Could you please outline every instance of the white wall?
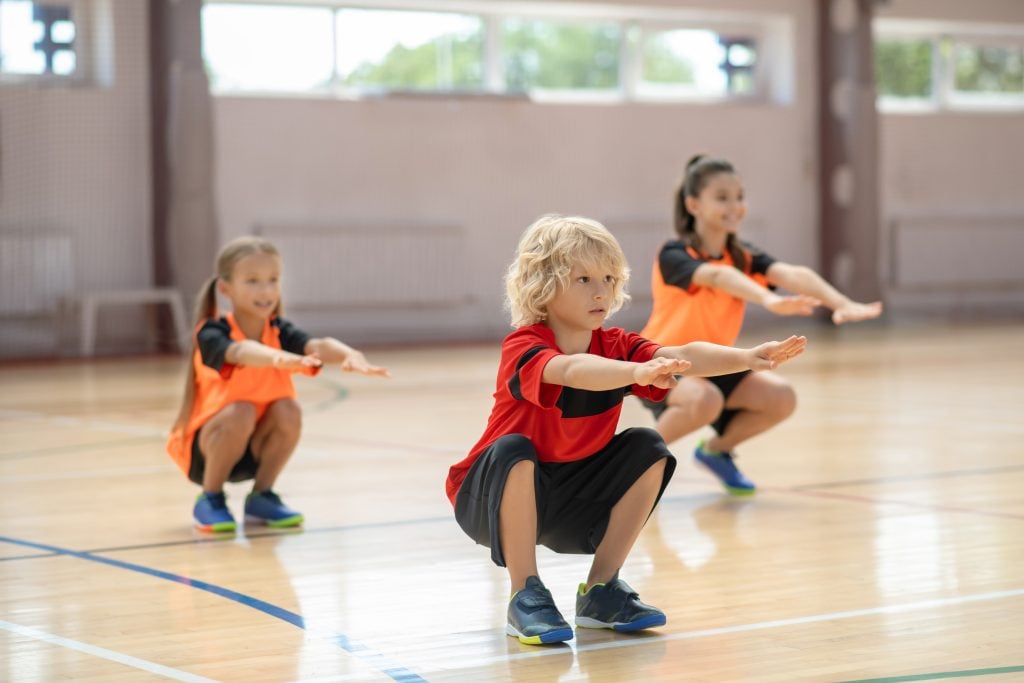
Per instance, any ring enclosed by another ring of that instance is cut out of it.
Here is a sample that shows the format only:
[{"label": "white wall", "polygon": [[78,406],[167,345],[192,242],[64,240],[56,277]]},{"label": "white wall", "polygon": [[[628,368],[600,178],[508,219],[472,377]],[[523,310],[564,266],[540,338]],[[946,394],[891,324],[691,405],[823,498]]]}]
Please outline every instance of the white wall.
[{"label": "white wall", "polygon": [[[1024,111],[889,113],[880,116],[880,188],[884,261],[892,311],[925,311],[955,316],[1003,311],[1018,315],[1024,311],[1024,276],[1017,255],[1024,251]],[[1018,31],[1024,29],[1024,3],[1017,0],[979,0],[966,3],[955,0],[891,0],[878,6],[880,18],[940,20],[964,31],[972,24],[1015,25]]]},{"label": "white wall", "polygon": [[[812,2],[793,0],[707,4],[718,9],[749,9],[791,17],[795,42],[797,92],[791,105],[674,105],[656,104],[594,105],[544,104],[496,98],[392,98],[355,102],[349,101],[222,97],[215,101],[217,188],[222,233],[226,239],[267,224],[338,226],[452,224],[464,228],[468,245],[463,277],[475,301],[452,309],[318,312],[295,311],[294,316],[316,332],[330,332],[359,343],[435,339],[491,338],[509,329],[502,305],[502,277],[521,231],[539,215],[550,212],[580,214],[602,220],[615,232],[640,224],[656,231],[653,243],[628,255],[640,281],[632,289],[644,292],[656,244],[671,235],[672,194],[686,160],[696,152],[710,152],[734,160],[746,179],[754,213],[750,226],[768,250],[790,260],[814,263],[818,254],[814,218],[816,173]],[[638,328],[646,319],[650,303],[641,297],[615,319],[618,324]],[[353,259],[372,258],[372,254],[352,254]]]},{"label": "white wall", "polygon": [[[0,142],[2,169],[0,177],[0,233],[53,231],[73,236],[73,281],[77,290],[149,286],[151,275],[150,236],[150,177],[146,3],[135,0],[91,3],[90,21],[101,33],[117,37],[95,45],[98,66],[105,66],[113,82],[108,86],[89,81],[73,87],[3,84],[0,88]],[[7,319],[0,327],[0,356],[61,354],[65,349],[56,346],[51,319]],[[104,319],[122,329],[103,332],[103,340],[129,347],[145,337],[136,317]]]}]

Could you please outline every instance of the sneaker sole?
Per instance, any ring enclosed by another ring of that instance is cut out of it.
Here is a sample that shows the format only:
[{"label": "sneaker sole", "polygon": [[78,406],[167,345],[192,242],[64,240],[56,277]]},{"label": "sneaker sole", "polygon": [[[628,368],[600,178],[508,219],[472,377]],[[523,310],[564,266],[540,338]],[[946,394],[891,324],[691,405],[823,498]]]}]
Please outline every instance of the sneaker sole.
[{"label": "sneaker sole", "polygon": [[519,642],[529,645],[536,645],[556,643],[571,640],[574,634],[571,628],[559,629],[551,631],[535,636],[526,636],[522,634],[511,624],[506,624],[506,635],[518,638]]},{"label": "sneaker sole", "polygon": [[735,487],[723,484],[723,486],[727,492],[731,495],[736,496],[751,496],[755,494],[757,488],[743,488]]},{"label": "sneaker sole", "polygon": [[610,629],[619,632],[630,632],[663,626],[668,622],[664,614],[660,615],[650,615],[634,621],[626,623],[612,622],[602,622],[598,620],[586,617],[576,617],[575,622],[578,627],[594,629]]},{"label": "sneaker sole", "polygon": [[259,524],[274,528],[287,528],[301,525],[304,521],[304,515],[299,515],[279,520],[271,520],[246,514],[245,519],[247,523]]},{"label": "sneaker sole", "polygon": [[233,522],[223,522],[205,525],[195,521],[195,528],[202,532],[213,533],[222,533],[235,532],[237,528],[237,523]]}]

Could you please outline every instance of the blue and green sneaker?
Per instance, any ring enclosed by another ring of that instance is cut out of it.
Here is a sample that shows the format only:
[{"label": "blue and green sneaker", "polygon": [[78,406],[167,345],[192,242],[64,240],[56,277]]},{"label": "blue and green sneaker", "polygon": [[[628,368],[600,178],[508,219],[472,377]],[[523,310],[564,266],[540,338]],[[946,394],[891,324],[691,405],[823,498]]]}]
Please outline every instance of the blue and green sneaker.
[{"label": "blue and green sneaker", "polygon": [[196,527],[200,530],[206,532],[234,532],[236,528],[236,522],[226,504],[226,498],[223,492],[213,493],[203,492],[197,497],[193,512]]},{"label": "blue and green sneaker", "polygon": [[246,521],[265,525],[275,528],[293,527],[302,524],[305,517],[300,513],[287,507],[276,493],[269,489],[261,492],[252,492],[246,498],[244,510]]},{"label": "blue and green sneaker", "polygon": [[576,599],[576,613],[575,622],[578,627],[612,629],[619,632],[629,632],[666,625],[666,615],[658,609],[640,601],[636,592],[625,582],[616,576],[610,581],[603,584],[596,584],[587,589],[586,583],[580,584]]},{"label": "blue and green sneaker", "polygon": [[694,459],[707,468],[718,478],[729,493],[735,495],[752,495],[756,489],[756,485],[739,471],[735,464],[733,455],[728,452],[715,453],[704,449],[705,442],[701,440],[694,451]]},{"label": "blue and green sneaker", "polygon": [[556,607],[551,594],[537,576],[529,576],[524,588],[514,594],[510,600],[508,610],[507,635],[517,637],[521,643],[535,645],[562,642],[572,639],[573,631]]}]

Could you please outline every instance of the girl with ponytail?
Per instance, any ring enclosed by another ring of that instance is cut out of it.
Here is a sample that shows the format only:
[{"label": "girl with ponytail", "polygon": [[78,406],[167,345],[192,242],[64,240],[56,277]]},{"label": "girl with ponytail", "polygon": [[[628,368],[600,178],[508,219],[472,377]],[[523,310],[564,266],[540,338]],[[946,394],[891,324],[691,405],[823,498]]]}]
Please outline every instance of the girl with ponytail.
[{"label": "girl with ponytail", "polygon": [[[852,301],[808,267],[780,262],[739,237],[739,230],[747,211],[743,183],[730,161],[698,155],[689,161],[675,196],[674,225],[677,238],[664,243],[656,259],[652,275],[653,310],[641,336],[664,345],[679,345],[701,340],[732,346],[739,335],[747,302],[757,304],[778,315],[810,316],[818,305],[831,309],[835,325],[874,318],[882,313],[881,301],[867,304]],[[792,387],[774,372],[741,373],[711,377],[688,377],[680,381],[663,403],[643,401],[657,419],[656,428],[668,444],[710,423],[717,434],[699,443],[693,456],[721,480],[728,492],[741,495],[754,493],[755,485],[736,468],[733,451],[737,445],[781,422],[793,412],[797,401]],[[775,287],[785,288],[791,295],[777,294]]]},{"label": "girl with ponytail", "polygon": [[[264,239],[248,236],[227,243],[216,258],[216,271],[197,296],[194,346],[187,372],[184,401],[167,443],[168,453],[187,477],[203,488],[192,510],[196,526],[203,531],[233,532],[237,524],[226,504],[223,484],[253,479],[253,490],[246,498],[244,510],[248,521],[277,527],[301,525],[304,516],[286,506],[272,488],[298,443],[301,427],[301,412],[291,377],[291,373],[316,374],[323,364],[340,363],[342,370],[388,377],[387,369],[369,364],[362,353],[331,337],[314,338],[281,317],[281,259],[278,250]],[[218,292],[231,304],[231,311],[219,311],[217,303]]]}]

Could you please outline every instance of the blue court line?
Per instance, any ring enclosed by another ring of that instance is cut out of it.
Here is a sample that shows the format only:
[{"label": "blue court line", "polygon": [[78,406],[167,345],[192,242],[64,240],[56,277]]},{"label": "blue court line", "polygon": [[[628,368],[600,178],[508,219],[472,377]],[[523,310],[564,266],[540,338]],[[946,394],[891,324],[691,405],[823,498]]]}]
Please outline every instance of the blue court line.
[{"label": "blue court line", "polygon": [[[118,552],[193,545],[232,543],[240,539],[251,540],[289,536],[303,536],[320,533],[332,533],[429,524],[454,521],[454,516],[447,516],[378,522],[369,522],[357,524],[315,528],[287,529],[249,533],[239,536],[228,536],[201,538],[167,542],[98,548],[82,551],[84,553]],[[57,551],[18,556],[0,557],[0,562],[53,557],[66,553]]]},{"label": "blue court line", "polygon": [[[59,555],[63,555],[129,570],[188,586],[217,595],[286,622],[309,633],[303,616],[264,601],[217,585],[128,562],[45,544],[0,536],[0,542],[44,550]],[[400,683],[425,683],[425,679],[404,667],[388,662],[381,653],[340,633],[318,632],[314,634],[329,641]]]}]

